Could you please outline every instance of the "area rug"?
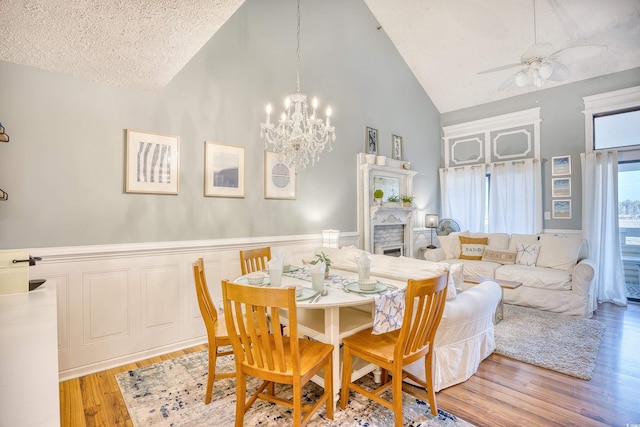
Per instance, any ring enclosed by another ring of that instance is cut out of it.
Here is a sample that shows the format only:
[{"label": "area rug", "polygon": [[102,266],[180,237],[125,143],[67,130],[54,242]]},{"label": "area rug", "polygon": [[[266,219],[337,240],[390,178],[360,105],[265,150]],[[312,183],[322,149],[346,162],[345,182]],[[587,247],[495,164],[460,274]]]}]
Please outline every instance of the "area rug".
[{"label": "area rug", "polygon": [[[214,382],[212,401],[208,406],[204,404],[207,375],[207,351],[202,351],[116,375],[117,380],[133,423],[135,427],[152,426],[233,426],[235,417],[235,379],[225,379]],[[338,406],[334,413],[334,420],[327,420],[324,405],[314,416],[308,426],[393,426],[393,416],[391,411],[359,395],[352,395],[346,410],[341,410]],[[435,417],[430,414],[429,404],[404,393],[403,400],[404,421],[406,426],[422,427],[439,426],[473,427],[474,426],[442,410],[438,410],[439,415]],[[287,408],[258,400],[245,416],[245,425],[274,426],[291,425],[292,412]],[[303,401],[313,401],[323,392],[319,386],[309,382],[305,387]],[[232,356],[218,357],[217,370],[221,372],[234,369]],[[248,394],[259,385],[260,381],[250,377],[247,388]],[[366,375],[361,381],[364,386],[373,385],[373,379]],[[276,393],[286,393],[287,387],[276,386]]]},{"label": "area rug", "polygon": [[605,326],[602,322],[590,319],[571,317],[560,314],[519,306],[504,304],[504,319],[495,326],[496,353],[505,356],[531,364],[559,372],[585,380],[590,380],[594,370],[601,339]]}]

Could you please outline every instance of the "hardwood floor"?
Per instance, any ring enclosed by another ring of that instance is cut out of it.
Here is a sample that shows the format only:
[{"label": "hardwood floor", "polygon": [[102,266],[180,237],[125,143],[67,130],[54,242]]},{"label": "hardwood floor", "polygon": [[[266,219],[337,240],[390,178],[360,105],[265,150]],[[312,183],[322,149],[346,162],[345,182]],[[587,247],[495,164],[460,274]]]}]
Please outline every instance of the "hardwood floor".
[{"label": "hardwood floor", "polygon": [[[603,303],[593,318],[605,322],[606,327],[592,380],[585,381],[493,354],[481,363],[478,372],[467,381],[437,393],[437,403],[440,408],[479,426],[626,426],[630,424],[640,424],[640,304],[631,304],[626,308]],[[61,413],[61,426],[132,426],[114,376],[115,374],[205,349],[203,345],[93,374],[60,383]]]}]

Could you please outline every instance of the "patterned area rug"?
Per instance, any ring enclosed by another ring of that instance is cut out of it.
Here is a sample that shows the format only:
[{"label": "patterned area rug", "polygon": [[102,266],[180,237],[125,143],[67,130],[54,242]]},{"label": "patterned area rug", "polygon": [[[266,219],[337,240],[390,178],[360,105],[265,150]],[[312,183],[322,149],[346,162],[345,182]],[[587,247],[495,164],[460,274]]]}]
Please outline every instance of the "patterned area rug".
[{"label": "patterned area rug", "polygon": [[[233,426],[235,417],[235,379],[225,379],[214,382],[212,402],[208,405],[204,405],[208,357],[207,351],[201,351],[115,376],[135,427],[152,426],[201,426],[206,425]],[[336,409],[333,420],[327,420],[324,405],[314,416],[308,426],[393,426],[392,412],[360,395],[354,397],[353,392],[346,410]],[[441,426],[474,427],[441,409],[437,418],[431,415],[429,404],[404,393],[403,406],[405,426]],[[291,425],[291,411],[287,408],[260,401],[255,403],[245,417],[245,425],[276,426]],[[323,389],[310,382],[304,389],[304,401],[314,401]],[[230,355],[218,359],[217,368],[220,372],[233,369],[233,360]],[[248,384],[248,394],[259,385],[260,381],[250,377]],[[365,385],[373,385],[373,377],[367,376],[360,381]],[[276,393],[285,393],[285,386],[276,386]]]},{"label": "patterned area rug", "polygon": [[605,326],[602,322],[590,319],[572,317],[525,307],[504,304],[504,320],[495,326],[496,353],[504,356],[586,380],[590,380],[594,370],[601,339]]}]

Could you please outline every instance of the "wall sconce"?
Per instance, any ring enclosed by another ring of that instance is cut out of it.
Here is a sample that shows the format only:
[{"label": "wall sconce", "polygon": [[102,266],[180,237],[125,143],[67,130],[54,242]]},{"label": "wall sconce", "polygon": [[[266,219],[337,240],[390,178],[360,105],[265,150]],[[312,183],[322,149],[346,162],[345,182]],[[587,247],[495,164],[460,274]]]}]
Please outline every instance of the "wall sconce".
[{"label": "wall sconce", "polygon": [[328,230],[322,230],[322,246],[332,248],[339,248],[339,239],[340,231],[338,230],[326,229]]},{"label": "wall sconce", "polygon": [[439,219],[437,214],[426,214],[425,217],[425,227],[430,229],[430,245],[426,248],[433,249],[437,247],[433,245],[433,229],[438,227],[438,225]]}]

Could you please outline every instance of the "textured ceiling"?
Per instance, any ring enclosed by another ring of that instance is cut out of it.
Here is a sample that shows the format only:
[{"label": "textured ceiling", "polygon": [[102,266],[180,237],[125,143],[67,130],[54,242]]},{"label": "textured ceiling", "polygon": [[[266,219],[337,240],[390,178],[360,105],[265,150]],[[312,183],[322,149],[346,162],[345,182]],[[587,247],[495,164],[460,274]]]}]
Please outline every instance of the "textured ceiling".
[{"label": "textured ceiling", "polygon": [[202,47],[245,0],[0,0],[0,25],[2,32],[0,43],[0,60],[30,66],[112,85],[149,91],[157,91],[166,85]]},{"label": "textured ceiling", "polygon": [[[0,23],[4,31],[0,43],[0,60],[39,68],[117,86],[156,92],[166,85],[245,1],[238,0],[0,0]],[[521,54],[534,42],[534,0],[364,0],[440,112],[447,112],[513,96],[533,90],[513,87],[505,91],[496,90],[514,70],[477,75],[482,70],[518,62]],[[537,42],[550,42],[557,48],[586,44],[605,44],[609,49],[596,57],[588,58],[563,55],[560,60],[570,68],[571,76],[566,82],[548,82],[549,87],[634,68],[640,67],[640,0],[536,0]]]}]

